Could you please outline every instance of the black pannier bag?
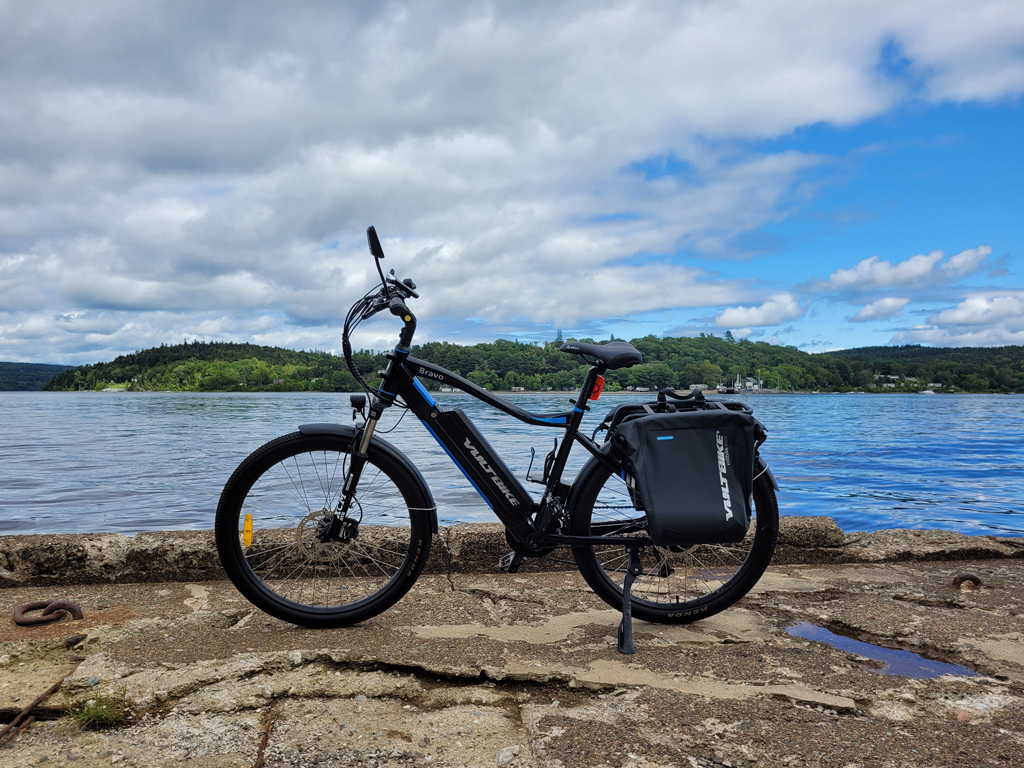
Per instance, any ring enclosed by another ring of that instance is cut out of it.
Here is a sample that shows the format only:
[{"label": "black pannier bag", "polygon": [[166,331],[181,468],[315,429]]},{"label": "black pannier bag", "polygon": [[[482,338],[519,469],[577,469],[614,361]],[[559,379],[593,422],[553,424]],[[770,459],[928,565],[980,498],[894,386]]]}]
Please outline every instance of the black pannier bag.
[{"label": "black pannier bag", "polygon": [[649,406],[613,416],[609,437],[616,449],[631,468],[635,484],[631,489],[636,507],[646,513],[651,541],[662,546],[735,543],[743,539],[749,526],[752,508],[752,492],[757,449],[765,438],[765,429],[753,416],[750,408],[738,403],[707,402],[699,399],[673,412],[657,413]]}]

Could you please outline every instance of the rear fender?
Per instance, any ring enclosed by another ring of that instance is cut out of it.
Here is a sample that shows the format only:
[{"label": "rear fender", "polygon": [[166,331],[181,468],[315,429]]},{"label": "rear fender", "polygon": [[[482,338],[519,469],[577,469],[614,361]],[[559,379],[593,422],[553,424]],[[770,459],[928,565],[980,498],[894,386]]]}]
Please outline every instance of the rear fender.
[{"label": "rear fender", "polygon": [[776,492],[780,490],[778,483],[772,471],[768,465],[760,455],[757,455],[756,460],[756,467],[755,476],[765,474]]},{"label": "rear fender", "polygon": [[[401,450],[382,438],[375,436],[371,439],[369,450],[380,452],[396,463],[401,464],[409,473],[417,485],[430,510],[431,527],[433,535],[438,533],[438,522],[436,508],[430,489],[421,473],[415,465]],[[359,430],[355,426],[327,423],[302,424],[298,428],[303,435],[335,435],[354,439]]]}]

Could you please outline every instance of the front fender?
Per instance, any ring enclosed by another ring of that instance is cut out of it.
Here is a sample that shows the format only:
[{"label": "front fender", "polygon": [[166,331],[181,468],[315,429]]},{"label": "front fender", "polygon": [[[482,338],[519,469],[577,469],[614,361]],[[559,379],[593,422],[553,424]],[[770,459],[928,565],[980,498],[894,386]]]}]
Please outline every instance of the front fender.
[{"label": "front fender", "polygon": [[[430,509],[432,534],[438,534],[438,521],[436,507],[428,485],[421,473],[412,461],[397,447],[385,440],[375,435],[370,441],[370,451],[377,451],[385,455],[391,460],[403,466],[409,473],[419,488]],[[355,426],[329,423],[311,423],[298,426],[298,430],[305,435],[318,435],[325,434],[341,436],[354,440],[359,431]]]}]

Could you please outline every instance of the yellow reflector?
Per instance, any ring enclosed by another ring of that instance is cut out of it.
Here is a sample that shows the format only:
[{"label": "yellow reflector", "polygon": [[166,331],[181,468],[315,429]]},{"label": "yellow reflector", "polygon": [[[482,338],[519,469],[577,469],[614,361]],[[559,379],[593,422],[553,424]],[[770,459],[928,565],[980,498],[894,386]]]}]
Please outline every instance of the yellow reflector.
[{"label": "yellow reflector", "polygon": [[243,539],[245,547],[249,547],[252,543],[253,523],[251,514],[246,514],[243,529]]}]

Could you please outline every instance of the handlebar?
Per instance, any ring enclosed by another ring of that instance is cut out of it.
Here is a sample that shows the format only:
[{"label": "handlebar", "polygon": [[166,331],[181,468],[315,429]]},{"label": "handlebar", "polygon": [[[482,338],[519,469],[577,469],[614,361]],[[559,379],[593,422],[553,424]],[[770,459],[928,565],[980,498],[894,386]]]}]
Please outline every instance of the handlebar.
[{"label": "handlebar", "polygon": [[388,307],[391,313],[396,316],[411,317],[411,314],[409,309],[405,303],[403,297],[399,295],[395,295],[388,301]]}]

